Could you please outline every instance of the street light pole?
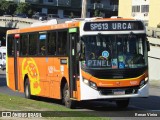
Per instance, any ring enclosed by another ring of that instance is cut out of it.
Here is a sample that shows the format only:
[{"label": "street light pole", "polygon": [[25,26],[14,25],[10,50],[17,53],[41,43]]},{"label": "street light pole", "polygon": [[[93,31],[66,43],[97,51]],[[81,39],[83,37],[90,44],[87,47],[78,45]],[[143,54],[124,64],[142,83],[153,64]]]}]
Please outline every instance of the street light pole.
[{"label": "street light pole", "polygon": [[82,0],[82,5],[81,18],[86,18],[87,8],[87,0]]}]

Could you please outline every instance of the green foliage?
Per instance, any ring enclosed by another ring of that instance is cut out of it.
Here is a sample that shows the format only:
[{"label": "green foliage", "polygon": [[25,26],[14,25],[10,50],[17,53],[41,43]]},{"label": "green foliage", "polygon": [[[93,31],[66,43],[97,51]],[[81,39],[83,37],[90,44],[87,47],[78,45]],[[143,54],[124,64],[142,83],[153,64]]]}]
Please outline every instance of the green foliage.
[{"label": "green foliage", "polygon": [[15,2],[2,0],[0,3],[0,10],[1,12],[0,13],[1,15],[4,14],[12,15],[16,9],[17,5],[18,4],[13,3]]},{"label": "green foliage", "polygon": [[74,14],[75,13],[71,12],[69,17],[72,18],[74,18]]},{"label": "green foliage", "polygon": [[157,26],[157,28],[160,28],[160,22]]},{"label": "green foliage", "polygon": [[[71,109],[66,108],[63,106],[57,104],[53,104],[51,99],[47,103],[47,99],[46,97],[46,101],[39,101],[27,99],[20,97],[15,96],[11,96],[4,94],[0,93],[0,111],[40,111],[51,111],[49,115],[49,113],[44,114],[47,116],[47,115],[50,116],[50,114],[53,116],[53,114],[61,116],[69,116],[67,117],[57,117],[57,119],[55,120],[71,120],[75,120],[75,118],[73,119],[70,116],[76,117],[76,120],[107,120],[111,120],[111,119],[104,117],[106,118],[101,118],[99,114],[95,114],[96,112],[91,113],[80,111],[75,111]],[[49,117],[48,117],[45,119],[49,119]],[[30,120],[32,118],[31,116]],[[25,119],[27,119],[28,118],[24,118]],[[22,120],[23,118],[22,116]],[[56,118],[55,116],[54,118]]]},{"label": "green foliage", "polygon": [[94,17],[98,17],[99,15],[99,10],[95,10],[94,13]]},{"label": "green foliage", "polygon": [[11,15],[20,13],[24,13],[28,15],[29,17],[32,16],[33,12],[31,5],[28,3],[19,3],[18,5],[15,3],[11,1],[9,1],[1,0],[0,3],[0,15],[5,15],[3,14]]},{"label": "green foliage", "polygon": [[103,13],[99,10],[97,9],[95,9],[94,12],[94,17],[104,17]]},{"label": "green foliage", "polygon": [[30,4],[28,3],[19,3],[17,8],[16,9],[15,14],[24,13],[30,16],[33,14],[33,11]]}]

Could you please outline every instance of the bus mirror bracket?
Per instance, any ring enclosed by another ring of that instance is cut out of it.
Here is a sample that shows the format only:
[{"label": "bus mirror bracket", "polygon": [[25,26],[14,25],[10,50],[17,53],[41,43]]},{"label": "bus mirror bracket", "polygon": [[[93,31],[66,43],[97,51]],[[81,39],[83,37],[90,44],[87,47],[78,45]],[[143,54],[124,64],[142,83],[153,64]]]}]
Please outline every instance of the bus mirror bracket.
[{"label": "bus mirror bracket", "polygon": [[[78,58],[81,62],[84,58],[83,59],[84,55],[82,54],[86,54],[85,53],[84,49],[86,49],[84,47],[81,39],[84,39],[81,37],[79,41],[79,43],[77,43],[77,48]],[[84,53],[83,53],[83,52],[84,52]]]}]

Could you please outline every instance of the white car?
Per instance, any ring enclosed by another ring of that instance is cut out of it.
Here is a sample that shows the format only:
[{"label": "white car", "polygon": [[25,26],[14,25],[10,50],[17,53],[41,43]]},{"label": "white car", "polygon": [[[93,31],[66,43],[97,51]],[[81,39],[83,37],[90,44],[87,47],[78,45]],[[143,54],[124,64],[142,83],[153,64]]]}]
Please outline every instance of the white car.
[{"label": "white car", "polygon": [[0,69],[4,70],[5,68],[6,70],[6,47],[0,47]]}]

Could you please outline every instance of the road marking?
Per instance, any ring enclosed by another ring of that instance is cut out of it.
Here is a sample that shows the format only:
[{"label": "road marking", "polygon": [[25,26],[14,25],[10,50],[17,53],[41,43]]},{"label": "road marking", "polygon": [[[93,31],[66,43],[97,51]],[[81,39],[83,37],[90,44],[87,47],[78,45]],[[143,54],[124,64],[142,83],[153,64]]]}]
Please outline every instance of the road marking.
[{"label": "road marking", "polygon": [[134,105],[129,105],[130,107],[143,110],[149,110],[144,108],[133,106]]},{"label": "road marking", "polygon": [[150,110],[155,112],[157,111],[158,113],[160,110]]}]

